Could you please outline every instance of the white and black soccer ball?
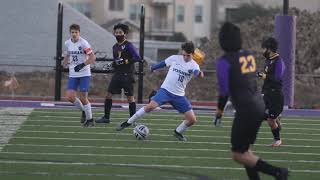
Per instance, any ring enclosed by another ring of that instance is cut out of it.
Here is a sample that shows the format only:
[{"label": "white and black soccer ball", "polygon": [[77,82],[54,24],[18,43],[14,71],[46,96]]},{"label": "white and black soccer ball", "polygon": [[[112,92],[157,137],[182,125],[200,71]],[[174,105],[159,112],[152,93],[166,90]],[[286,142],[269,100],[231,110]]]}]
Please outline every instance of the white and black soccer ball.
[{"label": "white and black soccer ball", "polygon": [[141,140],[143,140],[147,138],[149,134],[149,130],[147,126],[141,124],[139,125],[138,125],[134,128],[133,133],[136,139]]}]

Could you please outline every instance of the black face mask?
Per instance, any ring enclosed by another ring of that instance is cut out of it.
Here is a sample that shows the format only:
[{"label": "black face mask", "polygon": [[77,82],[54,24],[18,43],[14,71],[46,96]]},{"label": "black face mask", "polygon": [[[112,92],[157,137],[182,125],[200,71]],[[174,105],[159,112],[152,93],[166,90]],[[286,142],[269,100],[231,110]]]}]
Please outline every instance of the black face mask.
[{"label": "black face mask", "polygon": [[270,53],[267,49],[263,54],[263,56],[267,59],[271,58],[270,57]]},{"label": "black face mask", "polygon": [[124,35],[117,35],[115,36],[117,41],[118,42],[120,43],[123,42],[125,38]]}]

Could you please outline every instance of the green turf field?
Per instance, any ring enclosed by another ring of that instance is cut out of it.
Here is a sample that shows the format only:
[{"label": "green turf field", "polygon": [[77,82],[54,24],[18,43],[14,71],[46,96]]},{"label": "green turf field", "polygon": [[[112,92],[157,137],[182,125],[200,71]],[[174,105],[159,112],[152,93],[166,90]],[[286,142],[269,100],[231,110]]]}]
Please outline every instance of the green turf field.
[{"label": "green turf field", "polygon": [[[131,127],[119,132],[114,131],[119,122],[127,119],[129,111],[112,111],[112,123],[106,126],[98,125],[92,128],[82,128],[79,123],[80,117],[80,111],[70,110],[35,109],[10,141],[0,153],[0,180],[47,180],[51,179],[66,180],[103,179],[122,180],[142,180],[200,179],[205,180],[205,175],[214,180],[222,179],[237,180],[247,180],[244,169],[230,159],[230,150],[229,138],[231,122],[231,118],[223,118],[223,127],[217,128],[211,125],[212,114],[198,114],[198,123],[186,132],[187,142],[177,142],[172,133],[181,120],[181,116],[174,112],[155,112],[143,117],[139,122],[148,126],[150,130],[150,135],[147,141],[139,141],[134,138]],[[265,146],[271,143],[272,136],[268,126],[265,122],[260,130],[254,150],[264,159],[277,165],[291,168],[290,180],[320,180],[320,119],[302,118],[282,118],[283,125],[282,136],[284,145],[278,149]],[[94,117],[102,116],[102,111],[94,110]],[[264,179],[274,179],[266,176],[260,176]]]}]

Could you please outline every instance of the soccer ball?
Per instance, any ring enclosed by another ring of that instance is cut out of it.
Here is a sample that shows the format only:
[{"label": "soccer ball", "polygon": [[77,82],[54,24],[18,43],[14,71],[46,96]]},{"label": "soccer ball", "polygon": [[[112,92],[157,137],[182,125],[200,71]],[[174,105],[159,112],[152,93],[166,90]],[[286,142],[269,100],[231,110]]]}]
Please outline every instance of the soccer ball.
[{"label": "soccer ball", "polygon": [[141,140],[143,140],[147,138],[149,134],[149,130],[147,126],[140,124],[142,125],[138,125],[134,128],[133,133],[136,139]]}]

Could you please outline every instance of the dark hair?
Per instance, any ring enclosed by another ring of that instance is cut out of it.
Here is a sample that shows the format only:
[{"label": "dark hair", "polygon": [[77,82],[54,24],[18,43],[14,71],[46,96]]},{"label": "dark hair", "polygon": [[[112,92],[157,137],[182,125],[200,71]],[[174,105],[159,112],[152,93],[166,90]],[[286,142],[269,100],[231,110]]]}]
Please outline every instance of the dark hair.
[{"label": "dark hair", "polygon": [[265,38],[262,43],[261,46],[263,48],[269,49],[273,52],[276,52],[278,48],[278,43],[276,39],[272,37],[267,37],[269,38]]},{"label": "dark hair", "polygon": [[125,33],[123,34],[128,34],[129,30],[129,27],[127,25],[120,23],[119,23],[115,25],[113,29],[115,31],[116,29],[120,29]]},{"label": "dark hair", "polygon": [[186,42],[181,45],[181,49],[188,53],[188,54],[193,53],[194,53],[195,48],[193,42],[191,41],[187,41],[189,42]]},{"label": "dark hair", "polygon": [[80,25],[76,24],[72,24],[71,26],[70,24],[69,30],[71,33],[71,30],[76,30],[80,32]]},{"label": "dark hair", "polygon": [[222,49],[227,52],[234,52],[240,50],[242,46],[242,41],[241,37],[240,28],[237,26],[229,22],[227,22],[222,25],[222,26],[219,33],[219,43]]}]

